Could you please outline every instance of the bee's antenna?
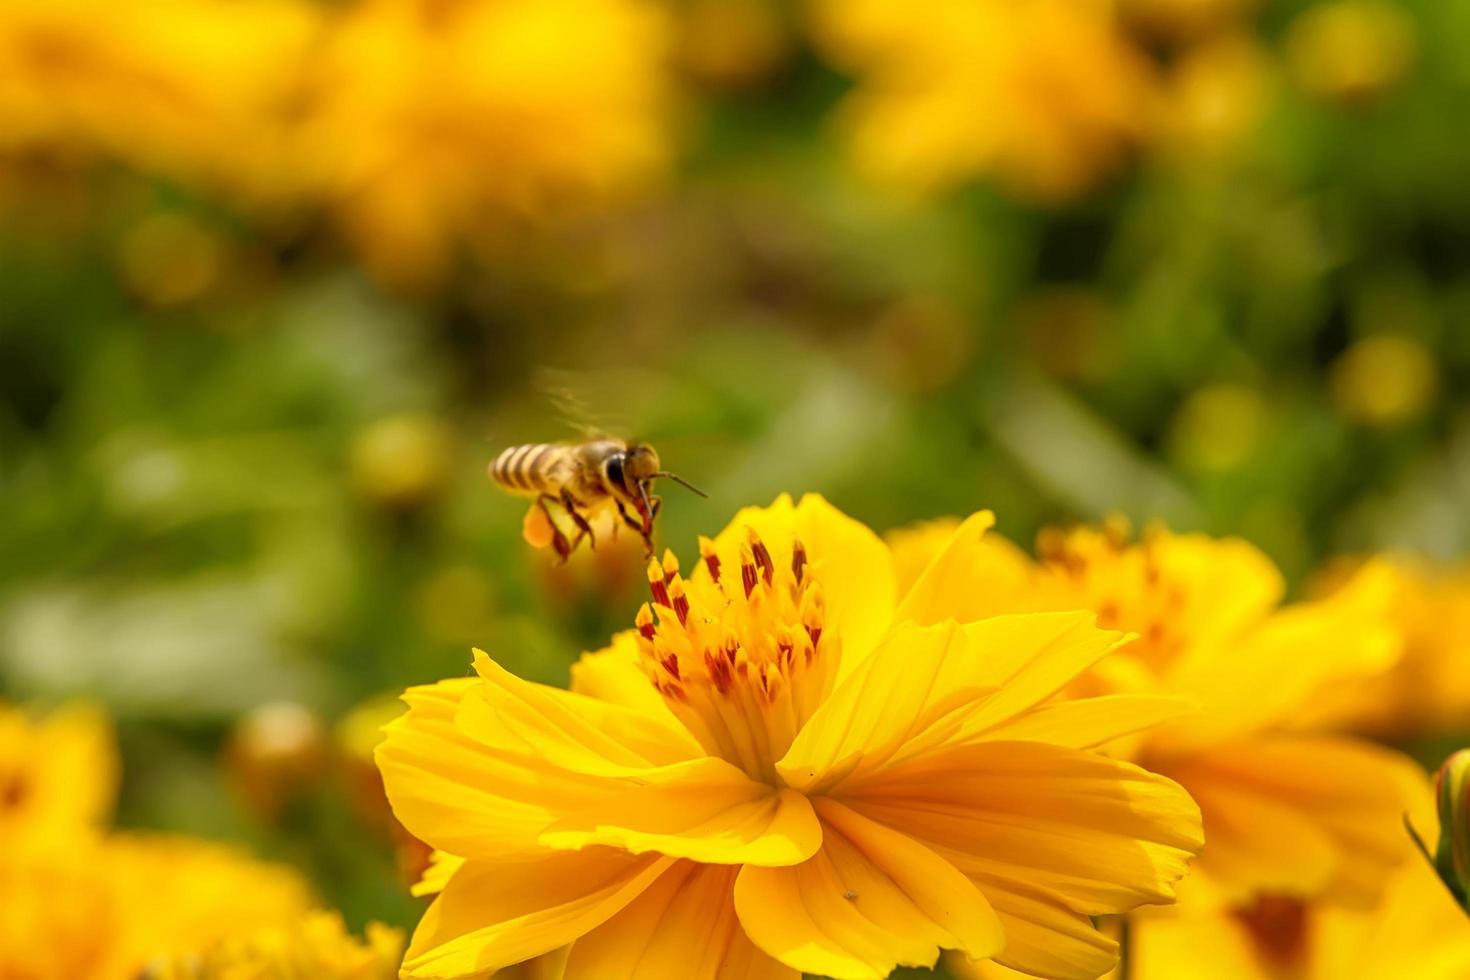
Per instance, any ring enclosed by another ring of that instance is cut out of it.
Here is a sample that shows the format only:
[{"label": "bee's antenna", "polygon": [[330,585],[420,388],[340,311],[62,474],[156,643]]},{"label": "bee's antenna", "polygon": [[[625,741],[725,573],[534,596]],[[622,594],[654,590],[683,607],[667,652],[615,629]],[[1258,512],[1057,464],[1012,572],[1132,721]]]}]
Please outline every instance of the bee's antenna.
[{"label": "bee's antenna", "polygon": [[708,495],[704,492],[687,481],[673,473],[666,471],[660,471],[653,474],[654,477],[663,477],[668,478],[683,486],[702,498],[708,499]]}]

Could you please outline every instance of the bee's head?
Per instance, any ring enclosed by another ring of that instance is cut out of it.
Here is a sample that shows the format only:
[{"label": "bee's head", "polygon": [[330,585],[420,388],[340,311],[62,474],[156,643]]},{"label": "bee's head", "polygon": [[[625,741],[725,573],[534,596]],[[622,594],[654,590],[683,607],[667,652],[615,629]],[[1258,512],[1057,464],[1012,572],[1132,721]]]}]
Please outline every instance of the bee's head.
[{"label": "bee's head", "polygon": [[603,464],[605,478],[609,486],[624,494],[632,501],[640,501],[643,495],[639,488],[645,488],[659,474],[660,462],[656,451],[650,445],[640,443],[630,445],[627,450],[610,455]]},{"label": "bee's head", "polygon": [[624,452],[612,454],[604,463],[604,475],[608,484],[635,506],[640,514],[649,515],[653,512],[649,491],[655,478],[666,477],[672,479],[701,496],[705,495],[680,477],[661,469],[659,456],[652,446],[645,443],[634,443]]}]

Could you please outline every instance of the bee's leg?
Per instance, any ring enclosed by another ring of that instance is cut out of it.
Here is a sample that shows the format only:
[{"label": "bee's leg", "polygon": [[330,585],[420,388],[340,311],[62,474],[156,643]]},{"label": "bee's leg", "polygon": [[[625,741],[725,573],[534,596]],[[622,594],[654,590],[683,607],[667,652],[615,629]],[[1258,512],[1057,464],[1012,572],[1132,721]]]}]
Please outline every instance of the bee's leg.
[{"label": "bee's leg", "polygon": [[536,501],[536,505],[540,507],[552,530],[552,544],[559,557],[560,561],[564,563],[568,558],[574,546],[558,526],[548,507],[548,502],[556,502],[556,499],[548,494],[541,494]]},{"label": "bee's leg", "polygon": [[579,530],[577,538],[572,545],[574,549],[584,535],[588,539],[591,547],[595,548],[595,539],[591,526],[578,510],[576,502],[568,490],[563,489],[561,493],[561,502],[573,522]]},{"label": "bee's leg", "polygon": [[629,514],[620,499],[616,504],[618,512],[624,524],[639,534],[643,534],[643,527],[641,522],[637,520]]},{"label": "bee's leg", "polygon": [[658,514],[661,498],[655,496],[649,499],[649,509],[638,530],[644,540],[646,553],[650,558],[654,553],[654,546],[652,540],[652,535],[654,527],[654,520]]}]

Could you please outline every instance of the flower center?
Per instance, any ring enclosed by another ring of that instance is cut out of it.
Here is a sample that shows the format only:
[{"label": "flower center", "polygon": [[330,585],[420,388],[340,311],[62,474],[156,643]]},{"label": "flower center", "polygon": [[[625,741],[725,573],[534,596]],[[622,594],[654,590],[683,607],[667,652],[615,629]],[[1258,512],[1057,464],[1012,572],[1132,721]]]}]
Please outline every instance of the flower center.
[{"label": "flower center", "polygon": [[1129,530],[1123,521],[1114,518],[1097,530],[1082,528],[1068,533],[1046,528],[1038,538],[1037,549],[1041,565],[1085,607],[1096,611],[1098,628],[1134,632],[1139,635],[1123,650],[1156,673],[1167,669],[1186,647],[1186,635],[1178,628],[1186,600],[1177,584],[1168,580],[1159,557],[1156,537],[1146,532],[1137,544],[1129,544]]},{"label": "flower center", "polygon": [[20,809],[30,795],[28,783],[23,774],[17,772],[7,777],[0,775],[0,813]]},{"label": "flower center", "polygon": [[747,528],[747,540],[740,546],[738,570],[724,568],[711,540],[700,538],[702,568],[689,578],[682,577],[672,552],[647,567],[652,600],[640,609],[636,620],[644,669],[661,696],[710,754],[726,759],[757,778],[777,783],[774,763],[784,755],[798,731],[829,693],[840,657],[839,638],[824,633],[824,601],[801,541],[793,540],[789,565],[778,566],[757,533]]},{"label": "flower center", "polygon": [[1249,932],[1258,956],[1272,968],[1286,972],[1294,972],[1305,964],[1309,935],[1309,923],[1306,907],[1300,900],[1278,895],[1263,895],[1253,905],[1237,910],[1234,914]]}]

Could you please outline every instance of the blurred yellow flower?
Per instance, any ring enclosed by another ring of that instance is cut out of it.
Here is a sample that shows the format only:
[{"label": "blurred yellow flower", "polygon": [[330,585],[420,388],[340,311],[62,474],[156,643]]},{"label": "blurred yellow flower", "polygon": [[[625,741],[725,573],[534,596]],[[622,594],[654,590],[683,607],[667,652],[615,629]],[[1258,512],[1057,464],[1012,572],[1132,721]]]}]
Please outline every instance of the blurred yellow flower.
[{"label": "blurred yellow flower", "polygon": [[1360,906],[1372,903],[1389,871],[1409,853],[1401,821],[1410,791],[1423,774],[1405,757],[1356,739],[1293,730],[1316,692],[1342,678],[1376,678],[1392,665],[1401,647],[1390,617],[1398,583],[1380,563],[1366,566],[1348,585],[1326,600],[1277,608],[1285,585],[1271,561],[1245,541],[1152,531],[1130,544],[1126,527],[1116,521],[1104,527],[1042,534],[1035,565],[1001,539],[966,540],[963,526],[932,560],[953,584],[947,604],[961,619],[1020,610],[1094,609],[1100,626],[1138,634],[1071,688],[1074,694],[1146,693],[1187,697],[1202,710],[1110,748],[1183,784],[1201,805],[1207,839],[1196,868],[1218,902],[1240,905],[1265,892],[1324,897]]},{"label": "blurred yellow flower", "polygon": [[177,956],[152,964],[142,980],[351,980],[395,980],[403,943],[402,933],[376,923],[368,925],[365,942],[348,933],[339,914],[318,911],[301,920],[218,942],[199,953]]},{"label": "blurred yellow flower", "polygon": [[1432,356],[1422,343],[1410,337],[1388,334],[1376,334],[1357,341],[1333,363],[1331,378],[1332,395],[1341,411],[1351,419],[1370,425],[1389,426],[1414,419],[1422,414],[1435,396],[1438,385],[1438,373]]},{"label": "blurred yellow flower", "polygon": [[[1083,612],[1006,616],[978,622],[944,600],[966,585],[930,567],[901,598],[889,549],[870,531],[811,495],[795,505],[784,495],[769,508],[747,508],[714,540],[702,539],[699,565],[685,578],[671,552],[648,568],[653,601],[608,649],[582,658],[571,693],[520,680],[477,651],[476,676],[409,690],[409,714],[391,724],[377,755],[394,810],[409,829],[443,852],[423,890],[441,890],[409,944],[405,977],[473,977],[552,953],[568,978],[705,976],[882,978],[898,964],[931,965],[945,948],[1053,977],[1095,978],[1116,961],[1116,943],[1094,931],[1089,917],[1168,900],[1200,840],[1195,804],[1174,783],[1089,748],[1180,712],[1178,700],[1143,696],[1049,704],[1051,696],[1122,641]],[[967,521],[964,541],[976,547],[990,516]]]},{"label": "blurred yellow flower", "polygon": [[0,702],[0,849],[0,860],[7,853],[55,847],[72,847],[102,831],[110,819],[118,784],[118,764],[110,725],[99,709],[82,703],[59,708],[44,716]]},{"label": "blurred yellow flower", "polygon": [[1284,46],[1288,62],[1303,89],[1323,100],[1353,105],[1373,99],[1395,84],[1410,68],[1416,56],[1417,40],[1413,21],[1401,5],[1383,0],[1341,0],[1310,7],[1291,23]]},{"label": "blurred yellow flower", "polygon": [[496,234],[621,199],[656,176],[670,157],[669,85],[665,64],[669,30],[658,6],[644,0],[361,0],[343,15],[312,68],[312,109],[304,129],[304,163],[315,170],[321,189],[351,239],[375,271],[394,282],[414,285],[444,273],[458,243],[484,244]]},{"label": "blurred yellow flower", "polygon": [[1229,33],[1204,41],[1180,53],[1162,80],[1154,138],[1157,148],[1186,166],[1197,166],[1200,162],[1227,156],[1251,136],[1264,112],[1273,82],[1271,61],[1260,43],[1246,33]]},{"label": "blurred yellow flower", "polygon": [[899,595],[906,594],[913,586],[927,568],[933,557],[950,539],[961,524],[960,518],[948,517],[924,521],[889,531],[883,537],[889,549]]},{"label": "blurred yellow flower", "polygon": [[917,194],[942,190],[975,178],[992,177],[1029,196],[1055,200],[1079,194],[1116,166],[1141,133],[1149,113],[1152,81],[1148,60],[1122,35],[1108,0],[945,0],[925,5],[922,16],[902,0],[810,0],[812,31],[819,50],[835,64],[858,75],[858,88],[841,109],[841,123],[858,168],[877,181]]},{"label": "blurred yellow flower", "polygon": [[52,852],[24,851],[0,855],[0,893],[5,896],[4,914],[0,916],[0,976],[42,980],[133,980],[156,958],[190,953],[237,933],[293,922],[311,907],[306,883],[286,868],[259,863],[228,847],[185,838],[118,835],[99,843]]},{"label": "blurred yellow flower", "polygon": [[[1390,673],[1371,686],[1342,682],[1330,686],[1314,698],[1310,720],[1314,727],[1362,732],[1391,739],[1450,733],[1462,728],[1470,717],[1470,566],[1441,567],[1420,559],[1396,558],[1389,560],[1399,582],[1391,618],[1403,641],[1403,654]],[[1361,562],[1355,560],[1335,563],[1319,574],[1316,591],[1330,596]]]},{"label": "blurred yellow flower", "polygon": [[1461,980],[1470,975],[1470,924],[1426,863],[1416,858],[1392,874],[1381,903],[1371,909],[1355,910],[1279,897],[1267,897],[1242,910],[1229,910],[1183,899],[1176,910],[1134,917],[1129,980],[1329,980]]},{"label": "blurred yellow flower", "polygon": [[0,7],[0,151],[113,157],[133,167],[187,181],[219,185],[267,198],[290,190],[293,180],[285,151],[290,105],[299,96],[300,64],[318,28],[317,6],[302,0],[146,0],[125,4],[96,3],[91,0],[9,0]]}]

